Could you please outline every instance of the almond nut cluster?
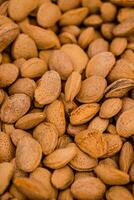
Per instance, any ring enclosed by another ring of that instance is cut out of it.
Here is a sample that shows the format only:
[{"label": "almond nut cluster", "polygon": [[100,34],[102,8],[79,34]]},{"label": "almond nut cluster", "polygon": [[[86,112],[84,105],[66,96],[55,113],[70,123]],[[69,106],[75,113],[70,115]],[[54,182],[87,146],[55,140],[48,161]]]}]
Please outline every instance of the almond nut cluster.
[{"label": "almond nut cluster", "polygon": [[134,0],[0,0],[0,200],[134,200]]}]

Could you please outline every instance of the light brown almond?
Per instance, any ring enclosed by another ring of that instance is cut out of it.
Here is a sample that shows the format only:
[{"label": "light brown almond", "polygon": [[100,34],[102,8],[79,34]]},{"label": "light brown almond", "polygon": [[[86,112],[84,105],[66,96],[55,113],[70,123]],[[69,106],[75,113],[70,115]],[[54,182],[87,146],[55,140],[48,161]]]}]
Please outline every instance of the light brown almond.
[{"label": "light brown almond", "polygon": [[9,133],[0,132],[0,163],[5,162],[3,161],[7,162],[12,160],[11,159],[15,156],[15,150],[9,135],[7,134]]},{"label": "light brown almond", "polygon": [[120,136],[112,134],[108,134],[108,133],[104,135],[105,137],[106,142],[107,140],[107,153],[102,157],[110,157],[114,155],[119,152],[122,146],[122,141],[120,137]]},{"label": "light brown almond", "polygon": [[82,73],[82,72],[85,68],[88,61],[88,57],[84,51],[82,51],[84,50],[77,45],[75,44],[66,44],[62,46],[61,49],[62,50],[69,56],[73,63],[73,66],[74,70],[80,72],[78,73]]},{"label": "light brown almond", "polygon": [[134,123],[133,119],[134,121],[133,115],[134,117],[134,109],[130,109],[126,111],[121,114],[117,121],[116,125],[116,129],[118,134],[123,137],[127,137],[126,138],[132,135],[133,135],[134,129]]},{"label": "light brown almond", "polygon": [[14,184],[18,190],[22,193],[27,197],[31,199],[35,199],[40,200],[50,198],[51,195],[50,190],[47,189],[43,187],[43,185],[39,182],[35,180],[28,178],[22,177],[18,177],[14,180]]},{"label": "light brown almond", "polygon": [[91,15],[84,20],[84,25],[89,26],[97,27],[101,25],[103,21],[101,17],[100,16],[96,14],[93,14]]},{"label": "light brown almond", "polygon": [[117,9],[115,5],[109,2],[106,2],[102,3],[102,4],[100,8],[101,15],[104,21],[109,21],[107,22],[112,21],[113,21],[116,15],[117,11]]},{"label": "light brown almond", "polygon": [[41,77],[47,70],[47,66],[45,62],[46,61],[41,60],[43,59],[37,58],[32,58],[23,63],[20,69],[22,78],[23,77],[30,78],[34,78]]},{"label": "light brown almond", "polygon": [[89,130],[93,130],[94,129],[95,130],[103,133],[106,129],[109,123],[109,120],[107,119],[103,119],[98,116],[96,117],[89,122],[88,128]]},{"label": "light brown almond", "polygon": [[29,110],[30,106],[30,97],[26,96],[28,95],[22,94],[15,94],[11,96],[6,99],[3,104],[1,108],[1,120],[4,122],[9,123],[13,123],[15,122],[21,117]]},{"label": "light brown almond", "polygon": [[126,142],[122,147],[120,154],[119,161],[120,169],[125,172],[128,173],[130,167],[134,159],[134,154],[133,147],[130,142]]},{"label": "light brown almond", "polygon": [[74,8],[79,6],[80,2],[80,0],[72,0],[68,2],[67,2],[63,0],[58,0],[58,5],[63,12]]},{"label": "light brown almond", "polygon": [[112,98],[105,100],[102,104],[100,108],[99,116],[103,118],[110,118],[114,116],[121,110],[122,106],[122,100],[118,98]]},{"label": "light brown almond", "polygon": [[43,121],[44,121],[44,120],[46,116],[44,112],[39,112],[35,113],[31,113],[27,114],[22,117],[16,122],[15,127],[21,129],[25,130],[33,128]]},{"label": "light brown almond", "polygon": [[97,159],[91,157],[82,151],[76,146],[77,148],[77,153],[75,157],[73,158],[69,164],[71,167],[77,171],[90,171],[95,167],[96,167],[98,163],[97,160]]},{"label": "light brown almond", "polygon": [[20,129],[14,129],[13,131],[12,129],[10,136],[12,141],[15,146],[17,146],[17,145],[19,141],[20,140],[25,136],[31,137],[30,133]]},{"label": "light brown almond", "polygon": [[37,48],[35,43],[33,39],[32,39],[26,34],[22,34],[24,33],[20,34],[19,35],[13,44],[12,49],[12,54],[15,59],[24,58],[24,59],[28,59],[33,57],[37,57],[38,55]]},{"label": "light brown almond", "polygon": [[124,59],[119,59],[116,63],[112,70],[111,71],[108,76],[108,81],[112,82],[117,80],[123,78],[133,79],[134,81],[134,65],[128,61]]},{"label": "light brown almond", "polygon": [[84,104],[80,106],[71,112],[70,119],[70,123],[73,125],[80,125],[85,123],[92,119],[96,114],[99,110],[100,106],[99,108],[99,104],[95,103],[90,103],[92,104]]},{"label": "light brown almond", "polygon": [[[37,20],[39,25],[45,28],[48,28],[54,26],[56,23],[61,17],[61,12],[58,6],[52,3],[48,2],[41,4],[38,10],[37,15]],[[44,18],[44,14],[45,12],[45,16]]]},{"label": "light brown almond", "polygon": [[111,70],[115,63],[115,59],[113,54],[110,52],[103,52],[99,53],[91,58],[86,68],[86,77],[88,77],[94,75],[101,76],[105,78]]},{"label": "light brown almond", "polygon": [[[78,93],[80,89],[81,85],[81,75],[76,71],[74,71],[68,78],[65,85],[65,97],[66,101],[73,101],[73,100]],[[75,84],[75,89],[74,87]]]},{"label": "light brown almond", "polygon": [[129,183],[129,175],[126,173],[118,169],[117,169],[114,167],[104,164],[100,164],[95,168],[95,172],[97,175],[105,184],[110,185],[124,185],[128,183]]},{"label": "light brown almond", "polygon": [[65,167],[58,169],[54,170],[54,172],[53,172],[51,177],[51,181],[55,188],[62,190],[68,188],[70,186],[74,179],[74,175],[73,171],[70,167],[66,165]]},{"label": "light brown almond", "polygon": [[18,1],[16,0],[11,0],[9,3],[8,10],[9,14],[12,19],[16,21],[20,21],[22,20],[29,15],[30,12],[35,9],[38,5],[38,0],[20,0],[18,4]]},{"label": "light brown almond", "polygon": [[58,198],[58,200],[73,200],[73,197],[71,192],[70,189],[65,189],[67,190],[60,191]]},{"label": "light brown almond", "polygon": [[14,169],[12,164],[8,162],[4,162],[0,163],[0,181],[1,179],[0,184],[0,195],[5,191],[9,184],[14,172]]},{"label": "light brown almond", "polygon": [[52,198],[56,199],[57,197],[57,191],[53,186],[51,183],[51,176],[52,176],[51,172],[47,169],[41,167],[37,167],[39,168],[35,168],[37,169],[35,170],[30,174],[30,178],[31,180],[40,182],[41,184],[44,188],[44,190],[48,191],[48,193],[49,195],[47,196],[51,196],[48,198],[54,199]]},{"label": "light brown almond", "polygon": [[58,131],[59,136],[63,135],[65,133],[66,125],[65,114],[64,105],[61,101],[57,100],[55,101],[49,105],[46,109],[46,117],[48,122],[53,123],[56,127]]},{"label": "light brown almond", "polygon": [[106,193],[106,196],[107,200],[117,200],[115,199],[122,200],[127,200],[125,199],[129,200],[133,200],[133,196],[130,191],[126,188],[122,186],[115,186],[111,187]]},{"label": "light brown almond", "polygon": [[102,52],[107,52],[109,47],[109,45],[107,41],[102,38],[98,38],[94,40],[89,44],[88,51],[88,56],[91,58],[96,55]]},{"label": "light brown almond", "polygon": [[78,40],[78,44],[84,49],[89,45],[94,38],[95,31],[93,27],[89,27],[85,29],[80,33]]},{"label": "light brown almond", "polygon": [[35,99],[38,103],[43,105],[51,103],[55,100],[57,99],[60,94],[61,90],[61,80],[59,75],[56,71],[50,70],[52,71],[47,71],[41,78],[37,87],[35,90]]},{"label": "light brown almond", "polygon": [[68,135],[65,134],[61,136],[58,138],[57,148],[63,148],[67,146],[68,144],[72,142],[72,138]]},{"label": "light brown almond", "polygon": [[111,43],[110,47],[110,51],[116,56],[118,56],[122,54],[126,48],[127,46],[127,39],[126,38],[122,38],[116,37],[118,38],[114,38]]},{"label": "light brown almond", "polygon": [[87,7],[88,7],[91,13],[95,13],[99,10],[102,3],[101,0],[93,0],[95,1],[89,0],[82,0],[82,6]]},{"label": "light brown almond", "polygon": [[70,123],[69,122],[67,129],[67,133],[72,136],[74,137],[76,134],[82,131],[87,129],[88,125],[86,124],[75,126]]},{"label": "light brown almond", "polygon": [[58,72],[62,80],[66,80],[71,73],[72,73],[73,69],[73,64],[70,57],[65,53],[63,52],[65,51],[60,50],[57,50],[53,51],[49,59],[49,68],[52,70],[54,70]]},{"label": "light brown almond", "polygon": [[42,150],[40,145],[36,140],[31,137],[28,137],[26,136],[19,140],[19,141],[17,145],[16,154],[16,163],[18,168],[26,172],[30,172],[36,169],[37,167],[40,163],[42,155]]},{"label": "light brown almond", "polygon": [[72,143],[70,143],[67,147],[59,149],[57,149],[52,153],[45,157],[45,159],[43,161],[44,165],[52,169],[58,169],[63,167],[67,164],[76,156],[77,152],[76,146]]},{"label": "light brown almond", "polygon": [[60,23],[61,26],[70,25],[77,25],[81,24],[84,19],[88,14],[88,9],[87,7],[83,7],[81,8],[73,9],[66,12],[61,16]]},{"label": "light brown almond", "polygon": [[19,72],[17,67],[13,64],[9,63],[4,63],[6,64],[1,64],[0,67],[0,87],[6,87],[10,85],[17,79]]},{"label": "light brown almond", "polygon": [[40,144],[42,148],[43,153],[46,155],[47,155],[53,152],[57,145],[58,141],[58,132],[55,126],[53,125],[55,124],[45,122],[40,124],[34,129],[33,136]]},{"label": "light brown almond", "polygon": [[21,79],[17,79],[9,88],[8,91],[10,95],[12,95],[18,93],[23,93],[31,97],[32,98],[33,98],[35,87],[36,89],[36,84],[34,80],[27,78],[19,78]]},{"label": "light brown almond", "polygon": [[71,187],[71,191],[73,195],[74,198],[77,199],[83,200],[84,199],[89,200],[93,200],[102,199],[105,192],[106,188],[102,181],[99,179],[95,177],[90,177],[90,176],[88,177],[84,177],[79,179],[75,181],[74,182]]},{"label": "light brown almond", "polygon": [[107,150],[107,142],[103,134],[98,132],[98,131],[91,130],[87,129],[87,130],[82,131],[75,136],[75,141],[77,145],[78,145],[80,149],[92,157],[97,158],[101,157],[106,154]]},{"label": "light brown almond", "polygon": [[99,76],[92,76],[88,78],[83,81],[82,80],[81,88],[76,98],[77,98],[78,101],[82,103],[91,103],[100,101],[100,100],[102,97],[104,93],[105,88],[106,88],[107,84],[106,80],[103,77]]}]

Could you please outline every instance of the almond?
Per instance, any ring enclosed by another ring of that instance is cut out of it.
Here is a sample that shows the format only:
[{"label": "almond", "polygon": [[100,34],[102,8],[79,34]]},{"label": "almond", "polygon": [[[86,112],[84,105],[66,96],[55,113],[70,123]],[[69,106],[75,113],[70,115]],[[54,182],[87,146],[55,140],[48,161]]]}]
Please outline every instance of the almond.
[{"label": "almond", "polygon": [[91,103],[100,101],[100,100],[102,97],[104,93],[105,88],[106,88],[107,84],[106,80],[103,77],[99,76],[92,76],[88,78],[83,81],[82,82],[80,90],[77,96],[77,100],[80,102],[85,103]]},{"label": "almond", "polygon": [[40,144],[42,148],[43,153],[46,155],[47,155],[53,152],[57,145],[58,141],[58,132],[56,128],[52,123],[45,122],[40,124],[34,129],[33,136]]},{"label": "almond", "polygon": [[89,77],[93,75],[101,76],[105,78],[111,70],[115,63],[115,59],[114,55],[110,52],[103,52],[99,53],[91,58],[86,68],[86,77]]},{"label": "almond", "polygon": [[46,117],[48,122],[53,123],[56,127],[58,131],[59,136],[63,135],[65,132],[66,127],[65,114],[64,106],[62,102],[58,100],[55,101],[49,105],[46,109]]},{"label": "almond", "polygon": [[42,154],[42,150],[40,145],[36,140],[31,137],[28,137],[26,136],[24,137],[18,142],[16,152],[16,163],[19,169],[24,170],[22,171],[30,172],[36,169],[39,164],[41,160]]},{"label": "almond", "polygon": [[92,119],[96,114],[99,110],[99,104],[95,103],[90,103],[92,104],[84,104],[80,106],[71,112],[70,121],[71,124],[74,125],[80,125],[85,123]]},{"label": "almond", "polygon": [[67,147],[59,149],[57,149],[52,153],[45,157],[45,159],[43,161],[44,165],[52,169],[58,169],[63,167],[67,164],[76,156],[77,152],[76,146],[72,143],[70,143]]},{"label": "almond", "polygon": [[98,158],[106,154],[107,150],[107,142],[103,134],[98,132],[98,131],[91,130],[87,129],[87,130],[82,131],[75,136],[75,141],[77,145],[78,145],[80,149],[89,155],[94,158]]},{"label": "almond", "polygon": [[30,106],[30,97],[26,96],[28,95],[22,94],[15,94],[11,96],[6,99],[3,104],[1,108],[1,120],[4,122],[9,123],[13,123],[15,122],[21,117],[29,110]]},{"label": "almond", "polygon": [[55,100],[57,99],[60,94],[61,90],[61,80],[59,75],[56,71],[50,70],[52,71],[47,71],[41,78],[37,87],[35,90],[35,99],[38,103],[43,105],[51,103]]},{"label": "almond", "polygon": [[73,171],[69,166],[65,166],[65,167],[58,169],[54,170],[54,172],[52,174],[51,180],[52,184],[56,187],[55,188],[62,190],[65,189],[70,186],[73,181],[74,177],[74,175]]}]

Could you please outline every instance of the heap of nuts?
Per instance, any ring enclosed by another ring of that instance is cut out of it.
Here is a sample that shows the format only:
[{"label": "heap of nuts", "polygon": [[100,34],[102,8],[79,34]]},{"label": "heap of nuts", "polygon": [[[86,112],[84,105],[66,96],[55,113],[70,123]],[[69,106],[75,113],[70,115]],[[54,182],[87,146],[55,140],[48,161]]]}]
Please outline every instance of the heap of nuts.
[{"label": "heap of nuts", "polygon": [[16,0],[0,0],[0,200],[134,200],[134,78],[134,0]]}]

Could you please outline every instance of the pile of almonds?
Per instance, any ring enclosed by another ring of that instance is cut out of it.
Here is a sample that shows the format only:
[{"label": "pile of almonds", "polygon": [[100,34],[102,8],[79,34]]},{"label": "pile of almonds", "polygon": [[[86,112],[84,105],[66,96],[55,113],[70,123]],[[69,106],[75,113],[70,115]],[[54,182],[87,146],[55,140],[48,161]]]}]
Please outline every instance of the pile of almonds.
[{"label": "pile of almonds", "polygon": [[12,0],[0,0],[0,200],[134,200],[134,0]]}]

